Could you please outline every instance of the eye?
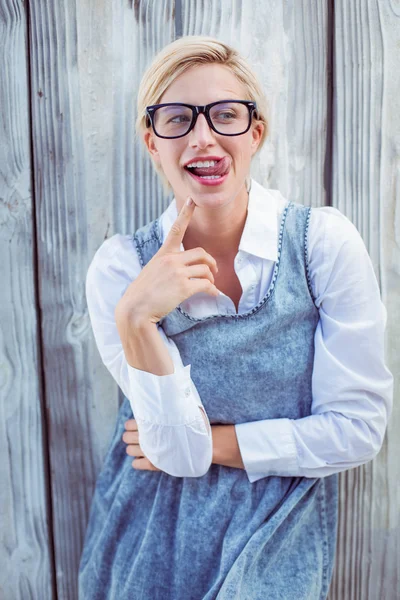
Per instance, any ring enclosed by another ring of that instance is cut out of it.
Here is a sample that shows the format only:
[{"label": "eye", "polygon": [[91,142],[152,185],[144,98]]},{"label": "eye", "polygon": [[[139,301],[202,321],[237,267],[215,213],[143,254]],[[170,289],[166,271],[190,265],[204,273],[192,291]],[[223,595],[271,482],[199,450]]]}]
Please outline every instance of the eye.
[{"label": "eye", "polygon": [[216,118],[224,120],[231,120],[235,118],[236,116],[236,114],[231,111],[220,111],[216,116]]},{"label": "eye", "polygon": [[189,121],[190,121],[189,115],[181,114],[170,118],[167,122],[168,123],[185,123]]}]

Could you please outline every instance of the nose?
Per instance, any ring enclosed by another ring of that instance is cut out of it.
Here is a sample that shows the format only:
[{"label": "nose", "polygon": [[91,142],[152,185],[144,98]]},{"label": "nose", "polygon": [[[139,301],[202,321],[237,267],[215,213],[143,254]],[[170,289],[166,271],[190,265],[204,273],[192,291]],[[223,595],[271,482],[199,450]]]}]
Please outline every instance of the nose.
[{"label": "nose", "polygon": [[215,145],[214,133],[208,124],[204,114],[199,114],[194,128],[193,128],[189,134],[190,138],[190,145],[193,147],[197,147],[204,148],[210,145]]}]

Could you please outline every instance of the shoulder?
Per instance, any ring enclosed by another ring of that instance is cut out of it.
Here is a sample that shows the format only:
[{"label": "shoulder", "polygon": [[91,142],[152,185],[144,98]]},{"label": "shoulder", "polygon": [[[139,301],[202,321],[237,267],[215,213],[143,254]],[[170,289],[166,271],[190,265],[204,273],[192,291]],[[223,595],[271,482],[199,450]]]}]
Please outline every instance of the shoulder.
[{"label": "shoulder", "polygon": [[100,268],[108,265],[110,261],[117,260],[132,259],[132,255],[136,255],[136,250],[133,241],[133,236],[129,234],[124,235],[119,233],[117,233],[112,236],[104,240],[95,253],[90,264],[89,269],[93,266]]},{"label": "shoulder", "polygon": [[[341,211],[334,207],[313,207],[310,212],[309,228],[307,238],[307,255],[310,280],[317,306],[328,291],[352,289],[355,294],[372,286],[376,291],[377,283],[372,263],[363,239],[355,225]],[[360,287],[357,293],[357,285]]]},{"label": "shoulder", "polygon": [[358,230],[348,217],[342,213],[339,209],[329,206],[315,207],[311,207],[295,201],[290,202],[279,193],[275,194],[279,213],[282,213],[285,207],[289,208],[291,207],[294,213],[303,215],[301,220],[304,224],[304,217],[307,217],[305,225],[308,256],[310,260],[317,255],[330,255],[339,252],[343,245],[352,245],[359,248],[365,248],[363,240]]},{"label": "shoulder", "polygon": [[106,293],[110,291],[110,285],[114,289],[126,285],[126,283],[136,278],[141,269],[139,260],[135,246],[133,242],[133,236],[129,234],[125,235],[117,233],[103,241],[95,253],[89,266],[86,277],[86,285],[87,295],[91,294],[96,290]]},{"label": "shoulder", "polygon": [[308,252],[310,261],[314,255],[322,255],[324,259],[338,255],[345,246],[350,251],[361,252],[366,252],[365,244],[357,228],[348,217],[335,207],[325,206],[323,207],[313,207],[310,212],[310,216],[308,232]]},{"label": "shoulder", "polygon": [[132,235],[125,235],[117,233],[112,236],[104,240],[95,253],[94,259],[98,260],[107,258],[112,256],[117,253],[128,249],[132,244]]}]

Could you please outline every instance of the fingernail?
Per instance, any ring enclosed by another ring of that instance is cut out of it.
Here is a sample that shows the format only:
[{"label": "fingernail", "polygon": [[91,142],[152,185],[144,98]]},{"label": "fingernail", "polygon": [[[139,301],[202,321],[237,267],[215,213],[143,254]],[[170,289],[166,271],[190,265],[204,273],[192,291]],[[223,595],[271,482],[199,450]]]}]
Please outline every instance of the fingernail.
[{"label": "fingernail", "polygon": [[192,198],[190,197],[189,196],[186,202],[187,206],[192,206],[194,203]]}]

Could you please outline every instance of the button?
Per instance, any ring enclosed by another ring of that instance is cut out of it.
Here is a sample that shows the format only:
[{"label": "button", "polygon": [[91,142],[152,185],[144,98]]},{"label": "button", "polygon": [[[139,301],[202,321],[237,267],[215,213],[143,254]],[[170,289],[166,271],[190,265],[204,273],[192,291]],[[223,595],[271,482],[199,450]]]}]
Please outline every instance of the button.
[{"label": "button", "polygon": [[185,396],[188,397],[191,393],[191,392],[190,388],[186,388],[185,391]]}]

